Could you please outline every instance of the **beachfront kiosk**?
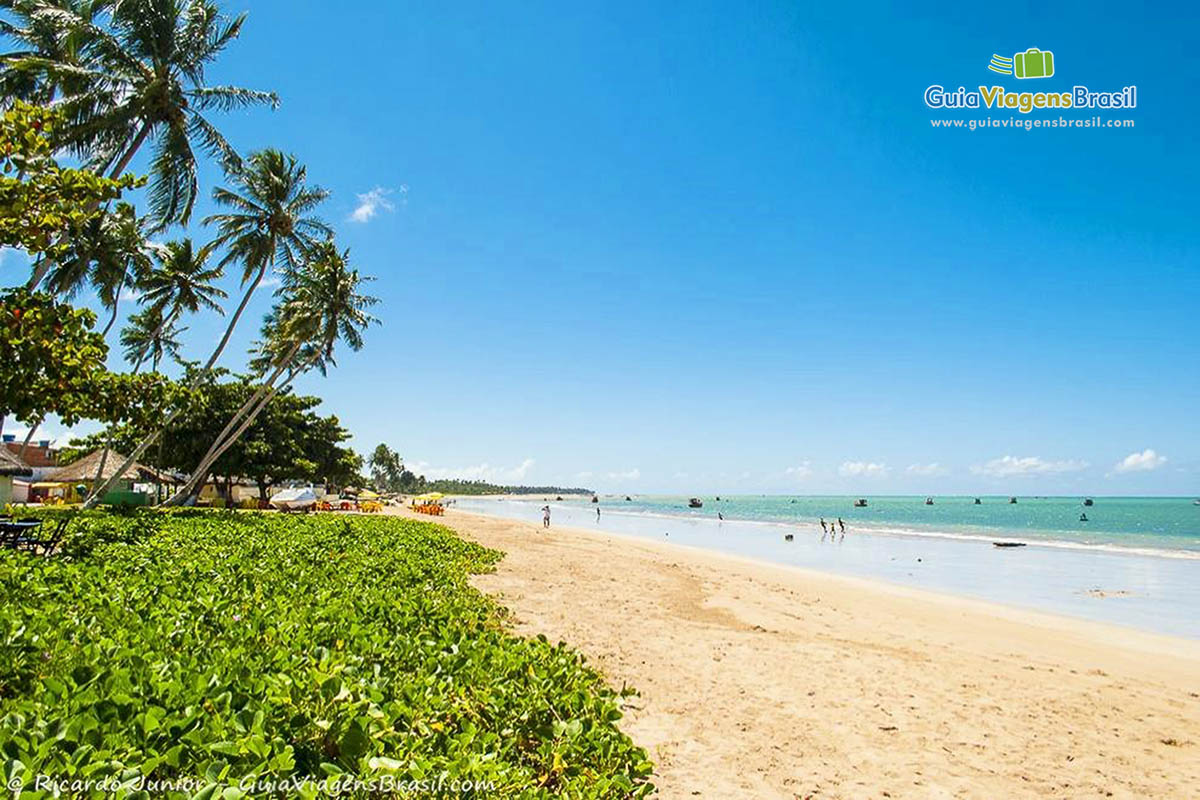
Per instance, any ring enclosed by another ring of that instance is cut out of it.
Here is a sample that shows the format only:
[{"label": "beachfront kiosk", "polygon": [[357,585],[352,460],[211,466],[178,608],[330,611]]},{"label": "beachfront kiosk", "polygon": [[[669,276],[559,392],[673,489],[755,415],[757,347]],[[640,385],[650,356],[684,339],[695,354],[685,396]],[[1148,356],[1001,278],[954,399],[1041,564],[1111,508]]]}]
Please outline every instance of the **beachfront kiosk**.
[{"label": "beachfront kiosk", "polygon": [[433,492],[415,496],[412,500],[411,507],[414,512],[439,516],[444,514],[444,508],[441,501],[444,496],[441,492]]}]

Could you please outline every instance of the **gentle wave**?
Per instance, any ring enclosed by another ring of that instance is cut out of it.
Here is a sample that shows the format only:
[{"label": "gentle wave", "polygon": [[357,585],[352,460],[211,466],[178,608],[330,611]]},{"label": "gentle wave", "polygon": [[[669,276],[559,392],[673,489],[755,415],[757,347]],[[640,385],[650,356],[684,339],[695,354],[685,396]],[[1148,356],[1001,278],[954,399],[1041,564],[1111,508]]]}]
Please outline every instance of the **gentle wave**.
[{"label": "gentle wave", "polygon": [[[996,541],[1019,542],[1031,547],[1037,547],[1190,560],[1200,560],[1200,551],[1183,549],[1149,547],[1102,542],[1093,543],[1056,539],[1041,538],[1024,533],[998,530],[993,533],[950,532],[857,522],[851,529],[853,535],[885,535],[992,543]],[[689,512],[673,513],[659,511],[615,509],[607,507],[603,514],[639,518],[646,518],[710,524],[719,522],[709,514],[703,516]],[[800,526],[819,530],[816,523],[749,519],[727,515],[724,522],[792,530]],[[545,503],[523,500],[509,500],[510,503],[540,507]],[[581,504],[577,509],[586,510]]]}]

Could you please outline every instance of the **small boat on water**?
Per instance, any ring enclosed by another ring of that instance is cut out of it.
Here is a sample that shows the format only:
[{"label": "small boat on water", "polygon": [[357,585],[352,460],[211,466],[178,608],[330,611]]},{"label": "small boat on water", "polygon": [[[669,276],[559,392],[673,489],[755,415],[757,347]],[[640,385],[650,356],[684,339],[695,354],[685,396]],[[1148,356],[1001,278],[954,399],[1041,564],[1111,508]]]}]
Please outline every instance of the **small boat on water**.
[{"label": "small boat on water", "polygon": [[981,499],[977,497],[975,498],[974,499],[974,504],[976,505],[980,505],[981,503]]},{"label": "small boat on water", "polygon": [[784,536],[785,541],[786,541],[790,542],[794,540],[794,535],[792,534],[785,534],[785,538]]},{"label": "small boat on water", "polygon": [[598,503],[598,497],[597,495],[593,495],[591,499],[592,504],[593,503]]},{"label": "small boat on water", "polygon": [[932,497],[927,497],[925,500],[925,505],[930,506],[934,505],[934,502]]},{"label": "small boat on water", "polygon": [[625,499],[626,502],[631,502],[632,500],[633,499],[629,496],[626,496]]},{"label": "small boat on water", "polygon": [[1094,502],[1092,498],[1085,498],[1083,501],[1083,505],[1086,506],[1090,507],[1094,505]]},{"label": "small boat on water", "polygon": [[703,502],[698,498],[693,497],[689,499],[688,504],[688,508],[700,508],[703,506]]},{"label": "small boat on water", "polygon": [[1026,543],[1022,542],[996,541],[992,544],[998,548],[1013,548],[1026,546]]},{"label": "small boat on water", "polygon": [[860,508],[868,506],[867,500],[863,498],[855,499],[854,507]]},{"label": "small boat on water", "polygon": [[1017,504],[1017,501],[1018,502],[1016,497],[1010,497],[1009,500],[1009,504]]}]

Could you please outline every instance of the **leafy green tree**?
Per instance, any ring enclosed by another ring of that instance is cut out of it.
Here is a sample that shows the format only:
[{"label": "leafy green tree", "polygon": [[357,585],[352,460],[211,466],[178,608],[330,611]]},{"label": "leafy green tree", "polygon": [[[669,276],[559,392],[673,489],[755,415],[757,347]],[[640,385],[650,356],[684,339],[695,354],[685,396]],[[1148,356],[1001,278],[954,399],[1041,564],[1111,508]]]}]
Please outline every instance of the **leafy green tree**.
[{"label": "leafy green tree", "polygon": [[[354,479],[362,466],[362,459],[341,444],[350,436],[335,416],[323,417],[315,412],[321,398],[295,395],[288,389],[273,396],[243,435],[214,462],[201,484],[207,483],[209,475],[223,476],[227,487],[235,475],[255,481],[263,495],[278,482],[296,480],[345,486]],[[187,405],[173,426],[163,434],[161,450],[142,461],[160,469],[192,473],[205,455],[207,443],[215,438],[221,423],[254,392],[254,383],[246,377],[220,375],[224,379],[200,384],[191,394]],[[135,446],[153,421],[113,426],[110,440],[103,432],[72,440],[66,452],[69,459],[107,445],[123,453]]]},{"label": "leafy green tree", "polygon": [[103,337],[94,331],[95,313],[57,301],[48,294],[20,289],[9,289],[0,294],[0,400],[0,417],[10,416],[31,421],[56,413],[68,427],[91,415],[96,411],[94,396],[98,392],[107,352]]},{"label": "leafy green tree", "polygon": [[131,176],[110,181],[87,170],[61,167],[53,156],[57,129],[61,122],[61,112],[17,102],[0,117],[0,207],[0,244],[23,250],[35,260],[35,267],[27,288],[34,289],[55,263],[68,256],[73,245],[83,237],[88,227],[104,215],[100,204],[119,198],[123,191],[141,185],[145,180]]},{"label": "leafy green tree", "polygon": [[54,413],[69,427],[86,418],[110,423],[133,419],[151,419],[173,396],[170,385],[160,376],[115,375],[104,368],[108,350],[101,335],[92,330],[96,315],[87,309],[76,309],[45,293],[18,288],[0,292],[0,380],[0,417],[12,416],[25,420],[39,420]]}]

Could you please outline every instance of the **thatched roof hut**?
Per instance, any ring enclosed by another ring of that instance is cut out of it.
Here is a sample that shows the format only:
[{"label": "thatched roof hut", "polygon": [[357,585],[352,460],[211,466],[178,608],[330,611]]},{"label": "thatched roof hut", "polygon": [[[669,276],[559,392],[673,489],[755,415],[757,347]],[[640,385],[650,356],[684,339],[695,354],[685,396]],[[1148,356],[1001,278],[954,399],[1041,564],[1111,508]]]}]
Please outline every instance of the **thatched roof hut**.
[{"label": "thatched roof hut", "polygon": [[[69,484],[93,481],[105,450],[101,448],[68,465],[58,468],[44,477],[43,481],[67,483]],[[100,476],[100,481],[106,481],[112,478],[120,467],[126,460],[126,456],[110,449],[104,461],[104,468]],[[149,482],[154,481],[157,474],[156,470],[135,462],[121,477],[130,480]]]},{"label": "thatched roof hut", "polygon": [[10,452],[6,447],[0,447],[0,476],[32,476],[32,469],[15,455]]}]

